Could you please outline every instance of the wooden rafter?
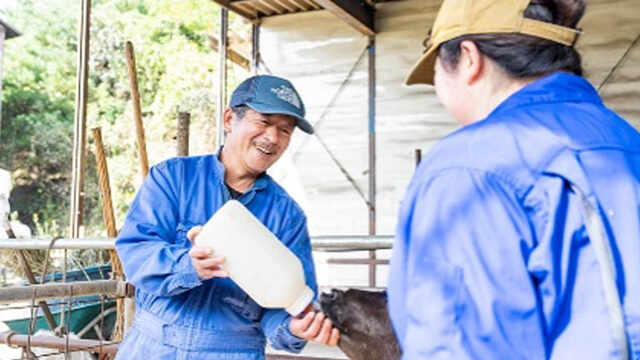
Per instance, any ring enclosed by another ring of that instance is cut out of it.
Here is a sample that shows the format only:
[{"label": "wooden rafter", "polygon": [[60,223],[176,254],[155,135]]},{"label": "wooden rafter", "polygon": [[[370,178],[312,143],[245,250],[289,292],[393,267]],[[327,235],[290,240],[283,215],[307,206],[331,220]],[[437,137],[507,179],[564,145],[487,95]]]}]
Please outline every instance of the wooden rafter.
[{"label": "wooden rafter", "polygon": [[234,2],[230,0],[211,0],[223,7],[245,18],[253,23],[257,23],[259,20],[256,12],[249,12],[246,10],[233,4]]},{"label": "wooden rafter", "polygon": [[[227,58],[236,64],[248,71],[250,71],[251,67],[251,63],[248,59],[238,52],[231,47],[227,47]],[[208,39],[209,46],[213,51],[218,51],[219,47],[219,43],[218,39],[210,35],[209,34]]]},{"label": "wooden rafter", "polygon": [[316,0],[314,1],[324,8],[330,11],[365,35],[375,35],[374,20],[374,15],[375,9],[364,0]]}]

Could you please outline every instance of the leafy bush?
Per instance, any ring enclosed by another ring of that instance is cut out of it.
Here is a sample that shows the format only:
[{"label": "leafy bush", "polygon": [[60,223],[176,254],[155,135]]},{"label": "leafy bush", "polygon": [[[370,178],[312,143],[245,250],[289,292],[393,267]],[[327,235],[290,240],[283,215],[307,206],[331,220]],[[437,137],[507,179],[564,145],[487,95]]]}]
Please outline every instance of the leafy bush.
[{"label": "leafy bush", "polygon": [[[107,152],[112,196],[119,225],[140,183],[135,127],[133,122],[131,96],[124,52],[125,41],[132,41],[135,47],[137,70],[149,158],[151,165],[175,154],[174,138],[178,111],[191,112],[191,150],[193,154],[215,151],[215,87],[217,54],[210,51],[205,40],[208,32],[216,31],[219,7],[212,2],[199,0],[94,0],[92,6],[87,137],[88,148],[85,179],[84,222],[87,236],[105,236],[100,205],[91,128],[101,126]],[[42,236],[66,235],[69,215],[76,77],[78,1],[74,0],[20,0],[14,8],[0,11],[0,15],[20,31],[22,36],[7,41],[5,45],[3,102],[0,141],[0,166],[12,172],[14,187],[11,197],[12,210],[19,212],[19,218]],[[230,79],[245,77],[241,74],[231,74]],[[235,20],[233,27],[247,26]],[[42,234],[43,229],[57,229],[49,233]],[[37,213],[38,224],[32,220]]]}]

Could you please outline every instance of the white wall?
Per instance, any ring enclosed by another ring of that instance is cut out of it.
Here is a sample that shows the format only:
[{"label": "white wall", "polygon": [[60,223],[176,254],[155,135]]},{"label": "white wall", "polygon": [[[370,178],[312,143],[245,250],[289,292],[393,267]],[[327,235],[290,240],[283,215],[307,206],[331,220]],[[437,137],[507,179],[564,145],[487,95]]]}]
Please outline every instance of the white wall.
[{"label": "white wall", "polygon": [[[394,232],[398,206],[414,168],[414,150],[420,148],[424,153],[441,137],[455,130],[457,126],[437,101],[432,87],[421,85],[409,87],[402,84],[413,63],[423,54],[422,42],[440,5],[441,0],[413,0],[378,3],[376,15],[377,31],[376,87],[377,171],[377,234],[389,234]],[[299,89],[307,105],[310,121],[316,121],[368,43],[366,38],[327,10],[272,17],[263,19],[260,44],[264,61],[273,74],[290,78]],[[586,77],[598,88],[615,66],[619,65],[600,92],[605,103],[640,129],[640,43],[637,39],[640,33],[640,10],[640,0],[590,0],[580,26],[585,30],[578,44],[578,50],[582,54]],[[368,230],[368,213],[365,203],[332,161],[317,139],[298,135],[294,138],[289,155],[295,154],[294,160],[284,159],[274,173],[301,203],[309,217],[311,234],[366,234]],[[367,60],[365,56],[345,90],[317,128],[319,135],[355,180],[364,194],[368,194],[367,95]]]},{"label": "white wall", "polygon": [[[419,148],[426,152],[436,140],[458,127],[437,102],[432,89],[426,86],[405,87],[402,81],[422,52],[422,40],[433,17],[424,15],[437,11],[438,1],[416,0],[379,4],[377,14],[376,62],[377,200],[377,234],[390,234],[394,232],[399,203],[415,166],[414,151]],[[368,39],[326,10],[307,13],[279,16],[264,19],[261,30],[261,50],[264,61],[273,74],[289,78],[299,90],[305,102],[310,120],[316,122],[366,47]],[[309,218],[312,235],[335,234],[368,234],[368,211],[365,202],[331,159],[316,137],[296,134],[289,151],[289,156],[295,154],[293,162],[285,158],[272,172],[303,206]],[[320,137],[353,178],[366,197],[368,193],[368,120],[367,95],[368,61],[366,53],[343,91],[316,129]]]}]

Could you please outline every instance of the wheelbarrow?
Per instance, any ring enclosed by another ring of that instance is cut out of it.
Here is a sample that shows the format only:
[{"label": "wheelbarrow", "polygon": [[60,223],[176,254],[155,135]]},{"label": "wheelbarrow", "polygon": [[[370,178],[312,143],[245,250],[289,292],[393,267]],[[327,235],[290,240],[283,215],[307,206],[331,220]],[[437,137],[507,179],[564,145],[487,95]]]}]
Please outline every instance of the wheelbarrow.
[{"label": "wheelbarrow", "polygon": [[[96,339],[104,340],[109,339],[116,320],[116,300],[103,299],[99,296],[74,297],[65,307],[63,303],[69,301],[68,299],[53,300],[47,301],[51,312],[58,323],[64,318],[65,328],[79,337],[86,339]],[[40,308],[36,307],[33,311],[29,306],[22,309],[3,310],[0,314],[0,321],[4,322],[11,330],[21,334],[29,334],[29,327],[33,321],[32,335],[39,330],[51,330]],[[98,280],[109,279],[111,265],[103,265],[71,270],[66,272],[66,282]],[[63,272],[56,272],[45,277],[46,283],[62,281]],[[22,284],[27,285],[29,281],[23,280]],[[37,314],[32,320],[33,313]]]}]

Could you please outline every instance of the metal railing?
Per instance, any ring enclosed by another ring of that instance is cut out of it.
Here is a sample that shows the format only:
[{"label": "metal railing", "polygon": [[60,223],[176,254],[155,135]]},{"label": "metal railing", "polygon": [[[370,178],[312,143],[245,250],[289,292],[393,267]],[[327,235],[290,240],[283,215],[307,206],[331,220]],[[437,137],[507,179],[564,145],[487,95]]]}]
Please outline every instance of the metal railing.
[{"label": "metal railing", "polygon": [[[0,239],[0,250],[34,250],[65,249],[69,250],[78,249],[102,249],[107,250],[115,248],[115,238],[57,238],[53,239],[35,238],[30,239],[22,238],[20,239]],[[310,238],[314,250],[325,251],[368,250],[390,249],[392,245],[393,239],[392,235],[343,235],[339,236],[318,236]]]},{"label": "metal railing", "polygon": [[[76,281],[69,283],[50,283],[46,284],[0,288],[0,303],[11,303],[31,301],[34,305],[35,301],[95,295],[108,296],[119,298],[132,295],[127,283],[122,280],[98,280],[96,281]],[[112,355],[117,351],[118,343],[99,340],[73,339],[66,337],[55,337],[18,334],[14,332],[0,333],[0,342],[15,347],[23,347],[28,350],[31,346],[44,347],[66,352],[82,350]],[[115,238],[58,238],[52,239],[33,238],[29,239],[0,239],[0,250],[49,250],[54,249],[65,250],[88,249],[110,250],[115,248]],[[312,248],[316,251],[353,251],[390,249],[394,238],[390,235],[362,236],[349,235],[347,236],[319,236],[311,238]],[[325,357],[295,355],[267,354],[267,360],[293,359],[325,360]],[[355,260],[341,259],[332,263],[362,263]]]}]

